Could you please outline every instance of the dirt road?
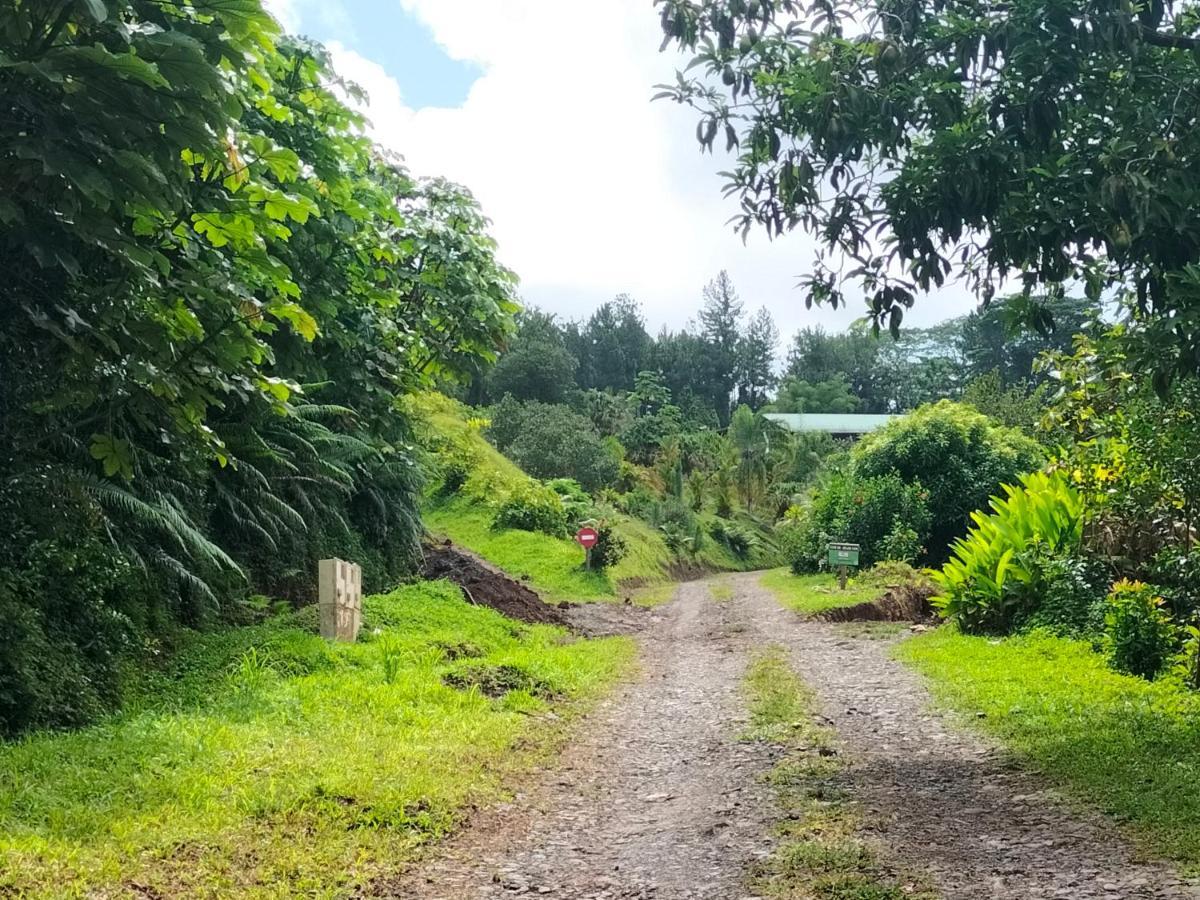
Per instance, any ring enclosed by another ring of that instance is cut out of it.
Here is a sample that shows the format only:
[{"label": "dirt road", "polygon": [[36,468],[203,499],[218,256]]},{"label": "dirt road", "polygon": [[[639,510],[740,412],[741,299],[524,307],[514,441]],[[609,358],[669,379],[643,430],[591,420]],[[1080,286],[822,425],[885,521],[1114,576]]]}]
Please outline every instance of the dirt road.
[{"label": "dirt road", "polygon": [[891,658],[886,641],[853,638],[834,625],[804,621],[779,607],[750,574],[732,577],[733,600],[714,601],[705,582],[684,584],[673,602],[656,613],[642,636],[642,672],[591,716],[555,767],[515,802],[488,811],[403,882],[389,888],[389,895],[424,900],[541,896],[574,900],[613,898],[727,900],[754,896],[746,887],[746,868],[772,850],[771,823],[778,814],[762,778],[777,751],[770,745],[741,741],[747,714],[739,683],[754,649],[774,642],[787,647],[794,668],[816,693],[825,716],[841,736],[851,793],[879,855],[925,875],[948,900],[1063,898],[1074,900],[1200,898],[1165,866],[1139,861],[1111,825],[1097,816],[1073,811],[979,736],[958,729],[930,711],[927,693],[919,678]]}]

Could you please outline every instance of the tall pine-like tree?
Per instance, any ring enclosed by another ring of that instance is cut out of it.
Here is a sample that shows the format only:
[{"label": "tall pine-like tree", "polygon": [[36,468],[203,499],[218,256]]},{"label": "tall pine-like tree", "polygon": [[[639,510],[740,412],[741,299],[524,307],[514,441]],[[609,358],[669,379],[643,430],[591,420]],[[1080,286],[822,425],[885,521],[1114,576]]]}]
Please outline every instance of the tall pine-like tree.
[{"label": "tall pine-like tree", "polygon": [[706,361],[711,372],[713,394],[710,399],[722,425],[728,424],[730,417],[730,405],[737,383],[743,304],[727,272],[723,270],[703,289],[703,304],[699,314]]}]

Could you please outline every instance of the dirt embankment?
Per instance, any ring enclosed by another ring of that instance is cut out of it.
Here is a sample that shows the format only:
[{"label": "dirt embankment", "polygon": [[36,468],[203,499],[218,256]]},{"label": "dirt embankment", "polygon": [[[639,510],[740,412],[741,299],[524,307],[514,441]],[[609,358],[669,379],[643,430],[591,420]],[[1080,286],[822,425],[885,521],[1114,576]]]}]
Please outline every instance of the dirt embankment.
[{"label": "dirt embankment", "polygon": [[814,615],[815,619],[832,622],[878,621],[919,623],[932,621],[937,617],[929,599],[935,594],[935,588],[928,583],[915,582],[893,586],[879,599],[847,607],[829,609]]},{"label": "dirt embankment", "polygon": [[446,579],[462,587],[470,602],[489,607],[511,618],[526,622],[540,624],[569,625],[567,618],[556,608],[542,601],[538,594],[520,581],[515,580],[468,551],[454,546],[449,541],[438,544],[428,543],[424,548],[424,561],[421,574],[425,579]]}]

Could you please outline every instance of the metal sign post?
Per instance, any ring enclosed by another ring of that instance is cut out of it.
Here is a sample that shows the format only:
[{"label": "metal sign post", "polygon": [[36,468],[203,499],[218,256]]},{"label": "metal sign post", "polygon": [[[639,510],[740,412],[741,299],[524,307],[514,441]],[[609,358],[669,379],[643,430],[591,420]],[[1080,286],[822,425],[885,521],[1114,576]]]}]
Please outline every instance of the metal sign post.
[{"label": "metal sign post", "polygon": [[859,566],[860,552],[860,544],[832,542],[828,546],[828,564],[837,570],[840,589],[845,590],[850,568],[855,568]]},{"label": "metal sign post", "polygon": [[592,549],[598,543],[599,537],[597,530],[588,526],[579,528],[575,536],[575,540],[584,548],[586,553],[585,562],[585,568],[592,569]]}]

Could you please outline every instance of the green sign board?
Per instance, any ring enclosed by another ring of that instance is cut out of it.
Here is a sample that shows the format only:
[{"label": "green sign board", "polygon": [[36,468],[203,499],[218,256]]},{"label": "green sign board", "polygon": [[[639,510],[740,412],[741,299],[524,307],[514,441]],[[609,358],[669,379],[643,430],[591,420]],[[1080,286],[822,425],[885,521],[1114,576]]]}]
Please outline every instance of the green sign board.
[{"label": "green sign board", "polygon": [[852,566],[856,568],[859,564],[860,545],[851,543],[829,543],[828,548],[828,562],[831,567]]}]

